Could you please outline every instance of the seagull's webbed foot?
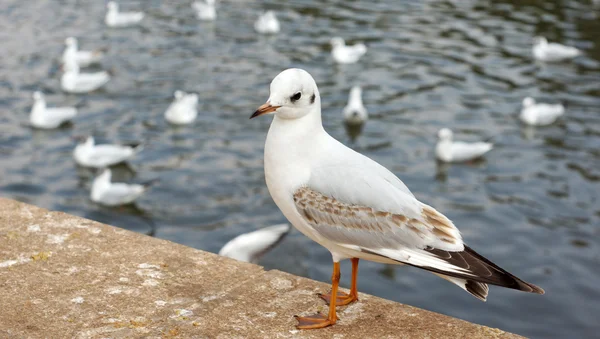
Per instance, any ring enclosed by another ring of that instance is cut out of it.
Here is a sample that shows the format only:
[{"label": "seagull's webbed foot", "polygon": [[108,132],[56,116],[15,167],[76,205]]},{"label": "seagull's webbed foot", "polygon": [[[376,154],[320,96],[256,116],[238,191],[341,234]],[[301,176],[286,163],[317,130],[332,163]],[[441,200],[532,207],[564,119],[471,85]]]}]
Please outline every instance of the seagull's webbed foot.
[{"label": "seagull's webbed foot", "polygon": [[321,313],[317,313],[317,314],[304,317],[294,316],[299,323],[295,326],[299,329],[318,329],[330,326],[335,324],[336,320],[335,315],[333,320],[326,316]]},{"label": "seagull's webbed foot", "polygon": [[[336,302],[336,306],[344,306],[358,300],[358,295],[355,295],[342,292],[337,292]],[[323,294],[319,293],[318,295],[321,299],[325,300],[328,305],[330,304],[331,300],[331,293],[327,294]]]}]

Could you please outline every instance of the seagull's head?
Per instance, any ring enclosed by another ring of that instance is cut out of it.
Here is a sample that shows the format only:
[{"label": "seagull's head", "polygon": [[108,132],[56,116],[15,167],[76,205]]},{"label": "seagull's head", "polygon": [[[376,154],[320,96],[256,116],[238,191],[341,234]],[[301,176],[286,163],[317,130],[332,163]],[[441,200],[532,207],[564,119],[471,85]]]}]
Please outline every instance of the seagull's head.
[{"label": "seagull's head", "polygon": [[254,112],[250,118],[272,113],[283,119],[297,119],[305,116],[315,110],[320,111],[320,95],[316,83],[310,74],[304,70],[295,68],[291,68],[282,72],[273,79],[270,86],[270,96],[266,103],[261,106]]},{"label": "seagull's head", "polygon": [[439,130],[438,134],[438,138],[441,140],[445,141],[452,140],[453,134],[453,132],[449,129],[447,128],[443,128]]},{"label": "seagull's head", "polygon": [[75,46],[77,45],[77,41],[76,38],[72,37],[69,37],[65,39],[65,45],[71,47],[71,46]]},{"label": "seagull's head", "polygon": [[114,12],[118,11],[118,5],[117,3],[113,1],[109,1],[107,4],[107,9],[112,12]]},{"label": "seagull's head", "polygon": [[33,97],[34,101],[38,101],[43,100],[44,96],[42,92],[38,91],[36,91],[33,93]]},{"label": "seagull's head", "polygon": [[533,38],[534,45],[547,45],[548,43],[546,38],[541,36],[537,36]]},{"label": "seagull's head", "polygon": [[530,97],[527,97],[523,99],[522,105],[525,107],[530,107],[536,104],[534,99]]},{"label": "seagull's head", "polygon": [[178,100],[184,97],[186,93],[180,90],[176,90],[174,93],[174,98]]},{"label": "seagull's head", "polygon": [[335,37],[330,40],[330,44],[334,47],[344,46],[345,45],[345,41],[340,37]]}]

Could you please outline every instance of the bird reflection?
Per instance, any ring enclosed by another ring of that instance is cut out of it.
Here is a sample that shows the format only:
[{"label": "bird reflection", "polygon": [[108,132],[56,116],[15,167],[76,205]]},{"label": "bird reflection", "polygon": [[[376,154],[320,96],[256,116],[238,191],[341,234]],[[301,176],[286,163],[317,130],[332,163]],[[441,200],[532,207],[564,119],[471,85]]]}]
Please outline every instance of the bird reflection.
[{"label": "bird reflection", "polygon": [[445,162],[439,161],[439,160],[435,162],[437,163],[435,179],[438,181],[442,182],[446,182],[447,180],[448,174],[448,170],[450,166],[450,164]]},{"label": "bird reflection", "polygon": [[357,124],[353,123],[345,123],[345,126],[346,132],[352,143],[355,143],[358,137],[362,132],[364,125],[364,123]]}]

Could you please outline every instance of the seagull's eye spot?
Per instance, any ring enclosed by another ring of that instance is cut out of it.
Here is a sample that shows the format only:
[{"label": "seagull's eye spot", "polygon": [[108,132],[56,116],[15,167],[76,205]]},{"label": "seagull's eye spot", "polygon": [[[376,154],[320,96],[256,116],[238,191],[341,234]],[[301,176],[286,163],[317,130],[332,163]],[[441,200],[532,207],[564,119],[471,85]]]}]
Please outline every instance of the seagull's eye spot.
[{"label": "seagull's eye spot", "polygon": [[301,92],[298,92],[296,93],[292,96],[290,98],[292,102],[294,102],[300,99],[301,97]]},{"label": "seagull's eye spot", "polygon": [[316,97],[314,93],[313,94],[310,99],[310,103],[313,104],[315,100]]}]

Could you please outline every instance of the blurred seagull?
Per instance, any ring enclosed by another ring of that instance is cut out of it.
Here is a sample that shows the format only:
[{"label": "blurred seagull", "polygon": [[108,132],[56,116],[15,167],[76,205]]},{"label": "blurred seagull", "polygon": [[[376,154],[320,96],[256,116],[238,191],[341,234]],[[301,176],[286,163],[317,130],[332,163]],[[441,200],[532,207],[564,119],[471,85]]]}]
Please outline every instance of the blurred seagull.
[{"label": "blurred seagull", "polygon": [[361,96],[362,90],[360,86],[354,86],[351,90],[349,96],[348,104],[344,108],[343,113],[346,124],[360,125],[365,123],[368,118],[368,113],[366,109],[363,104]]},{"label": "blurred seagull", "polygon": [[69,107],[47,108],[43,92],[37,91],[33,93],[34,102],[30,114],[30,122],[31,126],[41,129],[53,129],[74,118],[77,114],[77,109],[74,107]]},{"label": "blurred seagull", "polygon": [[290,224],[279,224],[273,226],[267,227],[251,232],[239,235],[224,245],[219,252],[220,255],[246,262],[257,263],[260,258],[267,252],[276,246],[288,234],[291,229]]},{"label": "blurred seagull", "polygon": [[333,37],[330,42],[332,46],[332,51],[331,51],[333,59],[338,63],[342,64],[346,64],[355,63],[366,53],[367,49],[365,45],[361,43],[350,46],[347,46],[342,38],[338,37]]},{"label": "blurred seagull", "polygon": [[453,141],[453,132],[447,128],[442,128],[438,133],[439,140],[436,146],[435,152],[438,159],[444,162],[460,162],[472,160],[482,156],[493,148],[493,144],[484,142],[476,142],[470,143],[458,141]]},{"label": "blurred seagull", "polygon": [[111,183],[111,170],[107,168],[98,176],[94,179],[90,196],[92,201],[107,206],[114,206],[123,205],[131,203],[144,193],[147,189],[148,185],[117,183]]},{"label": "blurred seagull", "polygon": [[211,21],[216,19],[216,15],[215,0],[203,0],[201,1],[197,1],[192,4],[192,7],[196,12],[198,19],[206,21]]},{"label": "blurred seagull", "polygon": [[263,14],[255,21],[254,26],[255,30],[259,33],[264,34],[274,34],[280,32],[280,24],[273,11],[269,10]]},{"label": "blurred seagull", "polygon": [[61,87],[65,92],[74,93],[84,93],[91,92],[98,89],[107,83],[110,79],[110,75],[106,71],[91,73],[80,73],[80,69],[75,59],[75,55],[72,54],[67,57],[63,66],[64,72],[61,78]]},{"label": "blurred seagull", "polygon": [[115,1],[111,1],[107,3],[107,12],[105,18],[105,22],[107,26],[112,27],[124,27],[134,25],[139,23],[144,17],[144,12],[119,12],[119,6]]},{"label": "blurred seagull", "polygon": [[526,97],[523,101],[522,105],[523,105],[520,116],[521,121],[522,121],[528,125],[535,126],[545,126],[554,123],[558,118],[564,114],[564,106],[561,104],[554,104],[536,103],[534,99],[530,97]]},{"label": "blurred seagull", "polygon": [[182,91],[175,91],[174,96],[174,101],[170,105],[165,113],[165,118],[169,123],[177,125],[181,125],[193,123],[197,116],[197,111],[198,95],[194,93],[186,93]]},{"label": "blurred seagull", "polygon": [[94,137],[88,136],[83,143],[79,143],[75,148],[73,152],[73,156],[77,164],[84,167],[101,168],[108,167],[125,161],[131,158],[142,149],[142,146],[135,147],[111,144],[95,145]]},{"label": "blurred seagull", "polygon": [[62,60],[64,65],[67,61],[67,60],[74,57],[77,63],[81,67],[86,67],[92,64],[97,63],[101,61],[104,55],[101,51],[82,51],[78,50],[78,42],[76,38],[72,37],[68,37],[65,41],[66,48],[63,53]]},{"label": "blurred seagull", "polygon": [[581,54],[581,52],[576,48],[556,43],[548,43],[547,39],[543,37],[534,37],[534,44],[532,49],[534,57],[539,60],[552,62],[555,61],[559,61],[567,59],[571,59]]}]

